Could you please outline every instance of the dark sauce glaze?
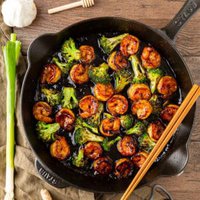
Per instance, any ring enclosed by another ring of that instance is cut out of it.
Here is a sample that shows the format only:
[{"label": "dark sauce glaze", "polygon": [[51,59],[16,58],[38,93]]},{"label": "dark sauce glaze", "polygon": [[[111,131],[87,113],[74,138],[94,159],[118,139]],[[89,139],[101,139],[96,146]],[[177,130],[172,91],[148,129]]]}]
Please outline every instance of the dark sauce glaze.
[{"label": "dark sauce glaze", "polygon": [[[108,176],[99,175],[93,171],[92,166],[92,162],[88,160],[88,164],[83,168],[77,168],[71,164],[71,158],[74,153],[78,151],[79,146],[75,144],[73,136],[73,132],[67,132],[61,128],[59,129],[58,135],[64,136],[67,140],[70,145],[71,152],[71,156],[67,159],[63,161],[59,161],[67,168],[70,168],[77,172],[85,175],[86,176],[95,176],[101,179],[104,178],[108,179],[111,178],[116,178],[112,173]],[[113,37],[122,33],[117,32],[113,33],[103,33],[93,34],[77,38],[73,38],[78,48],[82,45],[90,45],[94,47],[96,57],[92,64],[97,66],[103,62],[107,62],[108,55],[104,53],[99,45],[98,40],[102,35],[109,37]],[[77,85],[72,82],[69,76],[63,75],[62,77],[56,84],[52,85],[45,84],[44,87],[55,89],[61,91],[63,86],[73,86],[76,90],[77,94],[77,98],[80,99],[86,95],[93,93],[93,89],[94,84],[90,81],[88,83],[81,85]],[[161,56],[162,57],[161,64],[160,68],[164,71],[165,74],[170,75],[176,78],[176,75],[167,60]],[[113,145],[108,153],[104,151],[103,156],[109,156],[113,161],[119,159],[123,157],[118,151],[116,145]],[[169,98],[170,103],[178,104],[179,105],[182,101],[182,97],[180,88]],[[38,81],[37,89],[35,96],[35,102],[40,101],[45,101],[45,96],[40,92],[41,86]],[[162,159],[173,144],[173,140],[175,136],[174,136],[157,159],[155,163],[159,162]],[[139,59],[144,46],[151,46],[151,44],[145,43],[140,40],[140,48],[137,54]],[[61,109],[61,105],[57,105],[53,109],[52,117]],[[60,51],[58,51],[52,56],[56,56],[62,61],[64,61]],[[128,99],[126,91],[129,86],[127,86],[121,94],[125,96]],[[146,120],[149,122],[155,120],[155,116],[151,116]],[[129,108],[127,113],[131,113],[131,103],[129,99]],[[119,135],[124,136],[124,130],[122,127]],[[73,110],[76,116],[78,115],[78,108]],[[110,76],[113,77],[113,70],[109,69]],[[134,169],[132,175],[133,176],[136,174],[137,170]],[[48,58],[47,63],[51,62],[52,57]],[[49,152],[49,145],[51,144],[46,143],[46,146]],[[111,82],[113,86],[114,84],[113,78]],[[116,47],[115,50],[119,50],[119,47]],[[137,142],[137,137],[133,136],[136,140]],[[129,67],[131,67],[130,64],[129,62]],[[106,107],[104,109],[106,112]],[[137,120],[135,118],[135,123]],[[113,163],[114,168],[114,161]]]}]

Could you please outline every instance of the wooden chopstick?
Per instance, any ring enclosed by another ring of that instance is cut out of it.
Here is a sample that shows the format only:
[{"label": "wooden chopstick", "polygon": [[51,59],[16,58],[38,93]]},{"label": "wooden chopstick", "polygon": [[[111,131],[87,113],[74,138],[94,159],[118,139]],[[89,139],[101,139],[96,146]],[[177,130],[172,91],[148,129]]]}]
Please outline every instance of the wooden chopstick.
[{"label": "wooden chopstick", "polygon": [[174,116],[168,125],[160,138],[155,146],[152,150],[140,169],[134,178],[125,192],[121,198],[121,200],[125,200],[128,199],[128,198],[139,183],[147,172],[148,170],[154,162],[159,154],[160,154],[169,141],[172,136],[187,114],[188,113],[195,102],[200,95],[200,88],[199,86],[195,84],[191,89]]}]

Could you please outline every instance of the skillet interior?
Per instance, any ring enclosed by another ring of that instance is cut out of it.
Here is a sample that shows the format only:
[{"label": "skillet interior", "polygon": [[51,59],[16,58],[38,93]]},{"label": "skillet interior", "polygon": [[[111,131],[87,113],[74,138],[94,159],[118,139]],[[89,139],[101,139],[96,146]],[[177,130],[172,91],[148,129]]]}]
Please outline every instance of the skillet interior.
[{"label": "skillet interior", "polygon": [[[150,43],[159,51],[161,55],[167,59],[175,72],[177,76],[177,80],[182,92],[184,98],[192,85],[191,77],[185,65],[180,56],[173,46],[169,39],[163,34],[135,21],[118,18],[106,17],[108,18],[100,18],[88,20],[75,24],[56,34],[48,34],[41,36],[34,41],[31,45],[28,52],[29,67],[24,80],[21,97],[21,107],[22,121],[24,125],[24,130],[32,148],[40,162],[51,172],[56,174],[64,180],[64,182],[89,190],[99,192],[119,192],[124,190],[132,179],[118,180],[100,180],[92,177],[88,177],[78,174],[71,170],[67,170],[60,162],[55,162],[55,160],[50,157],[43,143],[37,139],[35,132],[34,122],[32,114],[32,109],[34,102],[34,97],[38,78],[41,72],[41,70],[47,59],[51,55],[59,48],[64,40],[70,36],[75,37],[79,37],[88,33],[109,32],[128,32],[136,36],[145,42]],[[194,107],[185,119],[182,125],[177,133],[172,146],[165,157],[157,164],[153,167],[151,169],[143,180],[141,184],[148,182],[161,175],[175,175],[181,172],[185,166],[188,160],[187,143],[191,128],[194,116]]]}]

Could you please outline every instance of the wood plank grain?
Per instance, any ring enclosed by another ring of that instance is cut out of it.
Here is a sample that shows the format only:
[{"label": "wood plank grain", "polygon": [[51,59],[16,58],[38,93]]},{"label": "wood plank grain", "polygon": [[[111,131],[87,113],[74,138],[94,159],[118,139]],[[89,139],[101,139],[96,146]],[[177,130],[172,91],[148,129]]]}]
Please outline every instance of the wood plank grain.
[{"label": "wood plank grain", "polygon": [[[200,85],[200,57],[184,57],[184,61],[185,60],[187,65],[189,68],[194,81],[194,83],[196,83]],[[200,136],[199,132],[200,128],[200,99],[199,99],[196,104],[196,113],[193,127],[192,131],[192,135],[191,140],[194,141],[199,141],[200,143]]]},{"label": "wood plank grain", "polygon": [[183,199],[192,200],[199,200],[200,198],[200,189],[199,191],[200,185],[200,150],[199,152],[200,146],[200,142],[192,142],[190,146],[190,158],[188,163],[184,171],[184,173],[179,176],[173,177],[169,177],[161,178],[153,183],[160,184],[166,188],[172,195],[175,200]]},{"label": "wood plank grain", "polygon": [[[134,1],[130,0],[119,1],[113,0],[104,1],[106,0],[98,0],[94,7],[86,9],[78,8],[66,11],[53,15],[47,15],[47,9],[66,3],[73,2],[68,0],[54,1],[46,0],[42,1],[36,0],[36,2],[38,9],[38,14],[37,18],[32,25],[26,28],[20,29],[15,28],[14,31],[18,34],[19,38],[23,43],[23,53],[26,54],[27,48],[31,41],[39,35],[44,33],[51,32],[56,32],[60,30],[69,25],[82,20],[95,17],[106,16],[118,16],[137,20],[141,22],[149,25],[155,28],[160,28],[165,26],[173,17],[178,11],[182,5],[183,5],[184,1],[175,1],[145,0],[141,1],[137,0]],[[177,46],[180,51],[183,55],[191,56],[200,55],[200,49],[198,48],[200,45],[200,11],[191,20],[180,33],[177,39]]]}]

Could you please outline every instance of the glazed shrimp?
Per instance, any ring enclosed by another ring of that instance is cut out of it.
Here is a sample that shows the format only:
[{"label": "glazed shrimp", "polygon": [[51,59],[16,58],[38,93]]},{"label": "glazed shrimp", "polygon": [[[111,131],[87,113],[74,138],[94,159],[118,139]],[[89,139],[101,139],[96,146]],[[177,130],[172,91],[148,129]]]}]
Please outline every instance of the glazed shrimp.
[{"label": "glazed shrimp", "polygon": [[145,84],[132,84],[127,91],[128,96],[132,101],[145,100],[149,100],[151,96],[151,92],[149,86],[148,86]]},{"label": "glazed shrimp", "polygon": [[100,131],[102,135],[107,136],[109,137],[115,135],[113,134],[119,133],[120,127],[120,119],[116,117],[112,117],[114,118],[106,118],[101,121],[100,127]]},{"label": "glazed shrimp", "polygon": [[127,36],[123,38],[120,44],[120,50],[124,56],[129,57],[127,56],[134,55],[136,52],[137,54],[137,52],[139,48],[139,43],[140,43],[138,38],[134,36],[130,35],[127,35]]},{"label": "glazed shrimp", "polygon": [[153,110],[153,109],[150,103],[146,100],[140,100],[138,101],[132,105],[132,113],[135,115],[137,115],[138,119],[143,119],[141,120],[148,118],[152,112]]},{"label": "glazed shrimp", "polygon": [[124,96],[120,95],[115,95],[108,100],[106,105],[109,112],[114,116],[121,114],[119,115],[121,115],[127,112],[128,108],[128,102],[126,98]]},{"label": "glazed shrimp", "polygon": [[93,166],[94,170],[100,174],[105,175],[109,174],[111,172],[112,168],[112,162],[110,158],[106,157],[100,157],[93,162]]},{"label": "glazed shrimp", "polygon": [[48,103],[41,101],[37,102],[33,107],[33,114],[35,118],[36,119],[43,122],[48,123],[54,122],[52,121],[54,120],[50,117],[48,116],[50,116],[52,112],[52,108]]},{"label": "glazed shrimp", "polygon": [[177,89],[177,83],[175,79],[173,77],[169,76],[163,76],[158,83],[157,88],[158,92],[164,96],[165,97],[167,97],[173,94]]},{"label": "glazed shrimp", "polygon": [[53,64],[49,64],[45,66],[41,76],[41,80],[39,81],[43,84],[44,83],[53,84],[57,82],[61,77],[61,71],[57,65]]},{"label": "glazed shrimp", "polygon": [[81,53],[81,61],[84,63],[88,64],[92,62],[95,58],[94,48],[92,46],[86,45],[81,45],[79,49]]},{"label": "glazed shrimp", "polygon": [[89,78],[88,71],[89,67],[88,66],[84,66],[81,64],[76,64],[71,68],[70,73],[70,77],[74,83],[78,84],[82,84],[88,82]]},{"label": "glazed shrimp", "polygon": [[93,160],[94,160],[101,156],[103,152],[102,148],[100,144],[96,142],[88,142],[84,147],[84,155],[89,158]]},{"label": "glazed shrimp", "polygon": [[50,151],[51,155],[59,160],[63,160],[70,156],[70,147],[65,138],[66,137],[60,137],[52,143],[50,147]]},{"label": "glazed shrimp", "polygon": [[117,144],[117,148],[121,155],[126,156],[133,156],[131,155],[135,154],[137,147],[137,143],[135,139],[131,136],[126,136],[124,137],[120,140],[119,140]]},{"label": "glazed shrimp", "polygon": [[75,120],[75,116],[72,110],[66,108],[62,108],[64,109],[59,110],[55,117],[55,121],[60,124],[61,127],[68,131],[72,130],[74,125]]},{"label": "glazed shrimp", "polygon": [[114,94],[114,90],[112,85],[110,84],[105,84],[97,83],[94,87],[94,96],[100,101],[106,101]]},{"label": "glazed shrimp", "polygon": [[80,100],[79,105],[80,110],[79,111],[79,115],[83,118],[88,118],[97,113],[99,104],[97,99],[93,96],[92,95],[88,95],[84,97]]},{"label": "glazed shrimp", "polygon": [[128,63],[126,59],[121,53],[122,52],[113,51],[115,52],[111,53],[108,59],[108,63],[109,67],[115,71],[117,71],[123,69],[127,67]]},{"label": "glazed shrimp", "polygon": [[145,47],[143,50],[141,57],[143,67],[147,68],[148,69],[155,68],[159,67],[161,60],[160,54],[152,47]]}]

